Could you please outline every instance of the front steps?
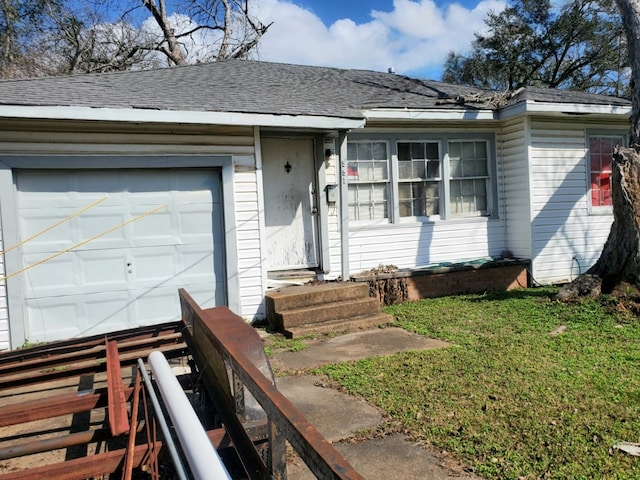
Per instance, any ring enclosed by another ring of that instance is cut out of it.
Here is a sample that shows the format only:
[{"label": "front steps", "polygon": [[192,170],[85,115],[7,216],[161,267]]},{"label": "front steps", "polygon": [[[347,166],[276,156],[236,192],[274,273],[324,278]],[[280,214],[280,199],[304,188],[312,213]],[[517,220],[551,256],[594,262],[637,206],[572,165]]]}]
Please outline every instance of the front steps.
[{"label": "front steps", "polygon": [[381,312],[379,300],[369,297],[369,283],[333,282],[286,287],[268,291],[265,296],[270,330],[283,333],[289,337],[295,337],[312,334],[325,334],[366,329],[393,322],[393,317]]}]

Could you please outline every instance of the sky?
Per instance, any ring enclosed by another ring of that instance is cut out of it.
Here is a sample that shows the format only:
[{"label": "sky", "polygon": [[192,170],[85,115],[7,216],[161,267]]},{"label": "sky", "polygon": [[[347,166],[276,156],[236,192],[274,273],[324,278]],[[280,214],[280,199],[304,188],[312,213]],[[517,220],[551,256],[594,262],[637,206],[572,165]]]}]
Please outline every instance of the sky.
[{"label": "sky", "polygon": [[483,32],[485,28],[484,20],[489,11],[499,12],[507,6],[504,0],[296,0],[254,0],[254,15],[266,24],[274,22],[259,44],[257,58],[266,61],[346,68],[359,68],[386,72],[392,66],[396,73],[436,80],[440,80],[444,63],[449,51],[464,53],[469,51],[475,32]]}]

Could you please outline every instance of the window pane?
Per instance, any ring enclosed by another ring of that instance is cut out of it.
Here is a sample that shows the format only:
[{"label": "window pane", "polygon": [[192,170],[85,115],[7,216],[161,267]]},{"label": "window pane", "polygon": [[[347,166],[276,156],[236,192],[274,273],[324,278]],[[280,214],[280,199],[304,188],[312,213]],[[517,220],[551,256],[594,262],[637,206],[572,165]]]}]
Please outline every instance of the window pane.
[{"label": "window pane", "polygon": [[461,191],[461,195],[463,196],[467,196],[471,195],[471,197],[474,193],[474,181],[472,180],[462,180],[464,181],[460,181]]},{"label": "window pane", "polygon": [[595,207],[611,205],[611,181],[610,177],[613,159],[613,153],[615,146],[623,144],[623,136],[594,136],[589,138],[589,150],[588,154],[590,170],[591,186],[591,205]]},{"label": "window pane", "polygon": [[454,177],[462,177],[463,175],[462,167],[462,163],[460,159],[456,158],[451,158],[450,160],[450,164],[451,176]]},{"label": "window pane", "polygon": [[460,181],[454,181],[450,182],[452,202],[455,197],[459,197],[460,195]]},{"label": "window pane", "polygon": [[427,178],[439,178],[440,176],[440,161],[438,160],[430,160],[427,164]]},{"label": "window pane", "polygon": [[415,143],[411,143],[411,158],[414,159],[425,159],[425,147],[424,143],[420,143],[414,142]]},{"label": "window pane", "polygon": [[387,155],[387,146],[386,142],[378,142],[373,144],[372,148],[373,152],[372,158],[375,160],[387,160],[388,156]]},{"label": "window pane", "polygon": [[487,146],[486,142],[476,142],[475,145],[475,158],[482,159],[486,160],[488,158],[487,155]]},{"label": "window pane", "polygon": [[359,179],[358,170],[358,164],[354,162],[348,162],[347,167],[347,175],[349,180],[357,180]]},{"label": "window pane", "polygon": [[398,162],[399,174],[399,178],[402,179],[411,179],[412,177],[412,162],[408,161],[400,161]]},{"label": "window pane", "polygon": [[384,180],[388,179],[388,164],[386,160],[382,161],[375,161],[373,167],[373,175],[375,180]]},{"label": "window pane", "polygon": [[350,160],[356,160],[357,158],[357,144],[355,143],[349,142],[347,145],[347,158]]},{"label": "window pane", "polygon": [[408,217],[412,216],[412,204],[411,199],[406,199],[408,200],[400,200],[399,203],[399,215],[402,217]]},{"label": "window pane", "polygon": [[357,159],[360,160],[371,160],[373,157],[373,155],[371,143],[366,142],[360,142],[362,143],[357,143],[358,153]]},{"label": "window pane", "polygon": [[450,144],[449,142],[449,154],[450,158],[454,158],[459,159],[461,156],[461,147],[460,143],[455,142],[451,142]]},{"label": "window pane", "polygon": [[475,162],[475,175],[478,176],[487,176],[488,174],[488,170],[487,161],[485,158],[481,158]]},{"label": "window pane", "polygon": [[427,153],[426,158],[434,160],[440,158],[439,151],[439,147],[438,143],[431,142],[426,144],[426,151]]},{"label": "window pane", "polygon": [[413,170],[413,174],[412,178],[421,179],[427,178],[425,176],[425,165],[424,160],[420,161],[416,161],[412,162]]},{"label": "window pane", "polygon": [[411,159],[410,150],[410,144],[406,143],[400,143],[399,141],[398,146],[398,160],[403,161],[407,161]]},{"label": "window pane", "polygon": [[462,144],[462,152],[461,156],[463,160],[471,159],[475,158],[474,143],[472,142],[465,142],[463,143]]},{"label": "window pane", "polygon": [[386,192],[387,190],[385,185],[375,184],[373,184],[371,190],[371,200],[374,202],[386,202]]}]

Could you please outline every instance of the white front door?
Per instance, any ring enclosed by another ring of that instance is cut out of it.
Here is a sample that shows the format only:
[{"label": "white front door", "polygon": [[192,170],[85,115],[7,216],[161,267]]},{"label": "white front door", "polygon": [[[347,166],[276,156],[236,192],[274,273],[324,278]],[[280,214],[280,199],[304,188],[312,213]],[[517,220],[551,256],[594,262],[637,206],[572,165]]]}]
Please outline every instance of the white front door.
[{"label": "white front door", "polygon": [[267,267],[269,271],[302,268],[313,268],[318,266],[317,218],[315,178],[314,143],[310,138],[262,138],[262,145],[265,216],[267,240]]},{"label": "white front door", "polygon": [[203,307],[223,305],[226,301],[224,238],[220,171],[212,169],[178,169],[112,170],[26,170],[17,172],[17,195],[23,267],[34,266],[22,273],[25,313],[25,335],[30,341],[53,340],[90,335],[180,319],[180,309],[177,293],[178,288],[186,288]]}]

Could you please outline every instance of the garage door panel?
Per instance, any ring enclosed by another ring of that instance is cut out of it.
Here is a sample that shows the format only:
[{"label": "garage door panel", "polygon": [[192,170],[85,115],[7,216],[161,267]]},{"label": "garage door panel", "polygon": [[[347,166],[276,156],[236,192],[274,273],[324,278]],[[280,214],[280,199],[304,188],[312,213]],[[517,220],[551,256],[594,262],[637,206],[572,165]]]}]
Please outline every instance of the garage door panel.
[{"label": "garage door panel", "polygon": [[131,253],[131,268],[132,282],[137,286],[143,285],[148,286],[153,286],[161,282],[171,284],[176,283],[178,274],[179,260],[175,246],[157,246],[155,247],[133,249]]},{"label": "garage door panel", "polygon": [[68,338],[80,335],[84,327],[77,323],[78,319],[84,317],[83,312],[84,306],[79,304],[72,298],[68,298],[64,300],[54,297],[40,299],[29,299],[26,303],[26,313],[29,319],[25,333],[26,339],[31,342],[49,341],[52,337],[61,338]]},{"label": "garage door panel", "polygon": [[[226,304],[225,253],[220,170],[159,170],[99,171],[75,171],[19,172],[17,177],[21,238],[26,238],[68,217],[67,221],[25,244],[23,250],[23,264],[29,265],[84,241],[89,242],[29,270],[23,274],[28,330],[44,341],[93,334],[178,319],[180,315],[177,288],[185,288],[207,307]],[[115,229],[107,235],[98,236],[111,228]],[[163,209],[153,212],[148,211],[163,205]],[[95,200],[103,201],[86,209]],[[139,216],[138,220],[123,224]]]},{"label": "garage door panel", "polygon": [[152,289],[141,289],[132,291],[132,314],[139,325],[148,325],[178,320],[181,316],[179,302],[177,294],[177,289],[172,287],[159,287]]},{"label": "garage door panel", "polygon": [[127,232],[126,228],[116,228],[129,220],[129,216],[124,210],[124,206],[115,207],[111,207],[98,209],[86,213],[77,218],[71,220],[74,230],[74,244],[76,244],[90,240],[89,242],[82,245],[79,249],[88,250],[97,250],[105,248],[122,248],[128,246]]},{"label": "garage door panel", "polygon": [[[77,260],[71,256],[65,256],[63,255],[36,266],[23,273],[24,283],[27,297],[38,297],[43,296],[60,295],[77,288],[79,282],[76,274],[77,268],[75,264]],[[27,265],[34,265],[43,259],[41,254],[25,254],[23,258]]]},{"label": "garage door panel", "polygon": [[85,251],[78,251],[76,257],[79,261],[76,264],[78,269],[77,276],[80,282],[77,286],[78,290],[90,292],[98,290],[112,290],[127,291],[129,282],[126,257],[123,257],[121,249],[108,249],[107,250]]}]

